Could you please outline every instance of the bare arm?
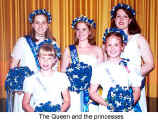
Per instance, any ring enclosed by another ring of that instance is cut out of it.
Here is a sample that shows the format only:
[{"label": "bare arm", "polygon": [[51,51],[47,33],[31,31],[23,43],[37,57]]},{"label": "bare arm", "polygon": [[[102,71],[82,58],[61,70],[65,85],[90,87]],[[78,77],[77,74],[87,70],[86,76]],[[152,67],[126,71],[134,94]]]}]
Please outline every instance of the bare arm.
[{"label": "bare arm", "polygon": [[98,47],[97,50],[97,58],[99,63],[105,62],[104,61],[104,53],[102,49]]},{"label": "bare arm", "polygon": [[70,104],[70,95],[68,89],[64,91],[63,90],[62,94],[64,101],[64,102],[61,107],[61,112],[64,112],[69,108]]},{"label": "bare arm", "polygon": [[140,87],[134,87],[132,88],[133,90],[134,101],[134,105],[139,99],[141,94]]},{"label": "bare arm", "polygon": [[104,61],[108,60],[107,59],[107,56],[105,48],[105,44],[103,44],[102,47],[102,49],[104,57]]},{"label": "bare arm", "polygon": [[19,63],[20,60],[17,60],[12,57],[11,56],[10,65],[9,67],[12,68],[17,67]]},{"label": "bare arm", "polygon": [[30,106],[30,101],[31,95],[27,93],[24,93],[23,102],[22,100],[22,105],[23,109],[27,112],[34,112],[33,108]]},{"label": "bare arm", "polygon": [[69,50],[70,49],[66,48],[63,55],[61,59],[61,72],[66,72],[66,69],[70,63],[70,57]]},{"label": "bare arm", "polygon": [[93,100],[102,105],[107,106],[107,104],[103,98],[98,94],[97,90],[99,85],[95,85],[91,84],[90,87],[90,96]]},{"label": "bare arm", "polygon": [[141,72],[143,76],[144,76],[150,72],[154,67],[154,62],[152,53],[148,43],[143,36],[140,36],[138,40],[137,39],[138,46],[140,49],[143,61],[144,62],[141,68]]}]

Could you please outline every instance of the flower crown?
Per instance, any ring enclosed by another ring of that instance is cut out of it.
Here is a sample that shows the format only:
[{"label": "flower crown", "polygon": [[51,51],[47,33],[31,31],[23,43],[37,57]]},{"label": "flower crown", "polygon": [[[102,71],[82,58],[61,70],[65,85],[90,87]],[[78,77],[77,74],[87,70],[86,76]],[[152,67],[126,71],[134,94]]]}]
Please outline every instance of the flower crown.
[{"label": "flower crown", "polygon": [[51,23],[52,19],[52,17],[50,13],[51,12],[46,11],[46,9],[36,9],[38,10],[34,10],[29,16],[29,22],[32,23],[33,21],[33,17],[37,15],[41,15],[40,14],[44,15],[48,17],[48,23]]},{"label": "flower crown", "polygon": [[106,29],[104,33],[103,38],[102,38],[105,43],[106,41],[107,35],[110,33],[118,33],[122,36],[123,40],[123,43],[127,44],[128,40],[128,37],[123,30],[116,28],[110,28]]},{"label": "flower crown", "polygon": [[111,13],[111,18],[114,18],[115,13],[118,9],[123,8],[127,10],[134,16],[136,15],[134,8],[133,10],[132,7],[126,4],[122,4],[118,3],[117,5],[112,8]]},{"label": "flower crown", "polygon": [[88,17],[84,16],[79,16],[81,17],[76,17],[72,22],[72,28],[74,29],[76,24],[79,22],[85,22],[89,24],[94,28],[96,28],[96,24],[93,19],[88,19]]}]

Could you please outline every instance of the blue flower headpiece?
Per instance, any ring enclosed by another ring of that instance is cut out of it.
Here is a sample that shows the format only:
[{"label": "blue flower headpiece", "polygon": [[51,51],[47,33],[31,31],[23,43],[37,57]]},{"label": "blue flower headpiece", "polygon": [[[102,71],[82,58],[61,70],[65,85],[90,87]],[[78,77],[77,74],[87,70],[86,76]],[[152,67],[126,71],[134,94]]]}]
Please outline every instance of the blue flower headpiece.
[{"label": "blue flower headpiece", "polygon": [[122,4],[118,3],[117,5],[112,8],[111,13],[111,18],[114,18],[115,12],[119,9],[123,8],[127,10],[134,16],[136,15],[136,13],[134,9],[133,10],[131,6],[130,8],[130,6],[126,4]]},{"label": "blue flower headpiece", "polygon": [[96,28],[96,24],[93,19],[88,19],[88,17],[84,16],[79,16],[81,17],[76,17],[72,22],[72,28],[75,28],[75,25],[79,22],[85,22],[89,24],[94,28]]},{"label": "blue flower headpiece", "polygon": [[104,33],[103,38],[102,38],[105,43],[106,41],[107,35],[110,33],[115,33],[113,32],[120,33],[120,35],[121,35],[123,39],[123,43],[127,44],[128,40],[128,37],[123,30],[116,28],[110,28],[106,29]]},{"label": "blue flower headpiece", "polygon": [[37,15],[41,15],[40,14],[44,15],[48,17],[48,23],[51,23],[52,19],[52,17],[50,13],[51,12],[46,11],[46,9],[36,9],[38,10],[34,10],[29,16],[29,22],[32,23],[33,23],[33,17]]}]

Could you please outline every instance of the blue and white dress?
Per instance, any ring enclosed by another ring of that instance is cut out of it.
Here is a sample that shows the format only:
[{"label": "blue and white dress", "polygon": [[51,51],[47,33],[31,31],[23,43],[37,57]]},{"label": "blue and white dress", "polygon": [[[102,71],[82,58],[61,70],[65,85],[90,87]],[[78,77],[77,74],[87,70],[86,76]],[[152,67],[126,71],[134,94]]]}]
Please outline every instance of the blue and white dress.
[{"label": "blue and white dress", "polygon": [[[107,62],[101,64],[97,66],[96,67],[93,71],[92,77],[91,80],[91,84],[96,85],[101,85],[103,89],[102,94],[102,98],[105,99],[107,98],[108,92],[111,87],[116,87],[116,85],[119,85],[123,87],[126,86],[127,88],[132,87],[140,87],[142,78],[136,74],[134,70],[133,72],[133,66],[128,64],[127,65],[130,72],[129,74],[128,72],[124,65],[120,64],[117,64],[111,63],[107,61]],[[109,111],[106,106],[99,105],[99,112],[107,112]]]},{"label": "blue and white dress", "polygon": [[29,77],[24,80],[24,85],[23,89],[25,93],[27,93],[31,95],[32,104],[31,105],[34,110],[35,108],[35,107],[40,105],[41,103],[45,103],[49,101],[50,101],[52,105],[60,105],[60,107],[63,103],[62,95],[61,93],[69,88],[67,87],[71,85],[70,84],[67,77],[65,73],[63,73],[55,71],[52,75],[53,76],[45,77],[47,76],[42,76],[40,72],[38,72],[35,74]]},{"label": "blue and white dress", "polygon": [[[84,112],[93,111],[97,110],[97,107],[93,106],[91,106],[93,107],[89,106],[89,93],[87,93],[88,91],[88,89],[85,89],[84,91],[86,91],[87,95],[86,93],[84,97],[81,95],[83,94],[83,90],[81,90],[80,92],[76,92],[72,90],[70,90],[71,101],[71,105],[68,111],[69,112]],[[77,55],[77,50],[75,46],[70,46],[73,48],[70,48],[70,53],[72,61],[72,63],[75,62],[79,63],[80,62],[84,62],[82,63],[86,64],[92,68],[93,71],[93,66],[97,64],[98,64],[97,58],[95,56],[91,55],[86,55],[80,54],[82,55]],[[84,104],[84,99],[86,102],[85,106]],[[91,77],[89,77],[89,82],[91,79]],[[89,89],[89,86],[88,87]]]},{"label": "blue and white dress", "polygon": [[[137,39],[139,39],[140,35],[141,34],[136,34],[131,36],[132,38],[130,39],[125,47],[125,48],[122,54],[121,55],[122,58],[125,58],[130,59],[130,64],[131,64],[136,68],[134,68],[141,77],[141,64],[142,62],[141,57],[141,53],[139,48],[137,44]],[[141,90],[141,94],[139,102],[140,106],[142,110],[142,112],[147,112],[147,106],[146,99],[145,84],[145,78],[142,77]]]},{"label": "blue and white dress", "polygon": [[[30,36],[25,36],[27,37],[23,37],[19,38],[14,47],[13,51],[11,55],[14,59],[20,60],[19,64],[20,68],[21,66],[25,66],[29,67],[29,69],[35,73],[39,70],[39,65],[37,57],[37,52],[39,47],[44,43],[53,44],[51,45],[56,46],[56,42],[49,39],[42,42],[37,45],[35,44],[37,43],[33,42]],[[16,93],[15,93],[14,97],[14,101],[13,112],[24,112],[24,111],[22,107],[22,103],[23,95],[24,95],[23,93],[20,95]],[[53,69],[57,69],[57,64],[56,67]]]}]

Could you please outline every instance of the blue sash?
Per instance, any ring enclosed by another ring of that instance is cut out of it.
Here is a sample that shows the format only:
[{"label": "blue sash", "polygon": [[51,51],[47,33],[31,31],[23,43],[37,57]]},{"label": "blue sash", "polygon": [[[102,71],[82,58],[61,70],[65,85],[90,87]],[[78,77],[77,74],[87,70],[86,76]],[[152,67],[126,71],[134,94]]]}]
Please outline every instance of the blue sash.
[{"label": "blue sash", "polygon": [[[80,95],[80,108],[81,112],[88,112],[88,107],[89,97],[89,93],[87,88],[86,90],[84,90],[79,93]],[[72,63],[77,64],[79,64],[79,60],[76,47],[74,46],[76,45],[71,45],[69,46],[70,52]]]},{"label": "blue sash", "polygon": [[38,45],[36,45],[36,43],[31,40],[33,39],[29,36],[25,36],[26,38],[26,40],[28,44],[29,45],[35,60],[35,62],[37,66],[38,69],[40,69],[40,67],[38,59],[38,51],[41,45],[46,44],[44,43],[51,44],[52,42],[52,40],[48,39],[49,40],[45,40]]}]

